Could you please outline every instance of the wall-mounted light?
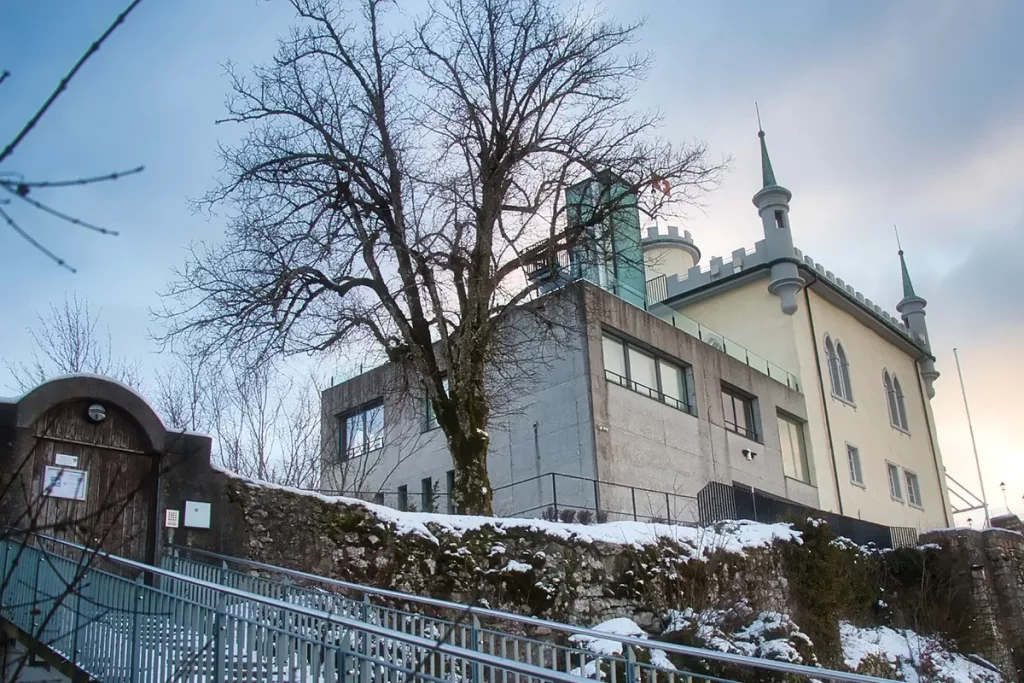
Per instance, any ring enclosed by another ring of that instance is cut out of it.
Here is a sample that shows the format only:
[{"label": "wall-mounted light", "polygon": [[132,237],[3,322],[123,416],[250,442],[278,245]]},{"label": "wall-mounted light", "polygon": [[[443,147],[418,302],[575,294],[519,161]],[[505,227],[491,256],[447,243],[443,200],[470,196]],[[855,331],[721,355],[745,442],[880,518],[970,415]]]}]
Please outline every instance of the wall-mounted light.
[{"label": "wall-mounted light", "polygon": [[87,416],[89,420],[95,423],[101,423],[106,417],[106,410],[104,406],[98,403],[96,404],[91,404],[87,410]]},{"label": "wall-mounted light", "polygon": [[752,461],[757,455],[757,453],[749,449],[742,449],[742,454],[746,459]]}]

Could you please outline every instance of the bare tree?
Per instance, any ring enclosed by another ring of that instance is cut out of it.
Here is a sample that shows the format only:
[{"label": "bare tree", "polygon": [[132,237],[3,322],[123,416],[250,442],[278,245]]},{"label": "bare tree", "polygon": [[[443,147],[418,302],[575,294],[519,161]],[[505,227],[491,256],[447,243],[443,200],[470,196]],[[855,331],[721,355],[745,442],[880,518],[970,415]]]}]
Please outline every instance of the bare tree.
[{"label": "bare tree", "polygon": [[[541,261],[554,265],[559,253],[604,241],[602,232],[621,211],[662,212],[667,206],[692,204],[717,181],[722,165],[707,162],[704,144],[675,146],[657,137],[658,114],[631,111],[628,103],[647,72],[649,58],[626,53],[639,27],[610,21],[580,6],[567,9],[556,0],[437,0],[410,30],[406,18],[388,16],[388,0],[362,0],[356,12],[333,0],[291,0],[301,22],[282,42],[273,64],[257,68],[250,79],[233,71],[228,121],[245,124],[249,133],[238,146],[224,149],[224,179],[199,205],[233,207],[225,244],[197,249],[168,294],[169,339],[184,335],[213,349],[267,356],[366,344],[382,349],[424,384],[448,443],[456,473],[455,500],[461,510],[491,513],[491,489],[487,473],[488,427],[494,404],[486,379],[488,368],[517,361],[502,345],[501,331],[510,315],[535,296],[539,285],[523,278],[523,267]],[[566,201],[566,190],[575,187],[577,200]],[[580,200],[579,188],[599,188]]]},{"label": "bare tree", "polygon": [[141,370],[138,361],[129,361],[113,355],[110,331],[98,330],[101,311],[92,309],[87,298],[65,294],[63,304],[51,304],[48,314],[38,315],[36,324],[26,330],[32,342],[32,362],[5,362],[19,390],[26,391],[49,379],[63,375],[85,373],[102,375],[119,381],[135,389],[140,388],[143,382]]},{"label": "bare tree", "polygon": [[[0,151],[0,189],[8,195],[7,199],[0,200],[0,218],[18,235],[59,266],[75,273],[72,266],[36,239],[15,217],[14,213],[4,205],[13,202],[22,204],[75,226],[104,235],[117,236],[117,232],[85,221],[53,207],[50,203],[39,200],[35,196],[39,190],[86,185],[111,181],[143,171],[141,166],[126,170],[65,180],[29,179],[16,171],[4,169],[4,165],[52,106],[64,92],[83,66],[100,48],[142,0],[134,0],[114,20],[97,40],[92,43],[30,119],[15,133],[13,137]],[[3,69],[0,73],[0,86],[13,74],[9,71]]]}]

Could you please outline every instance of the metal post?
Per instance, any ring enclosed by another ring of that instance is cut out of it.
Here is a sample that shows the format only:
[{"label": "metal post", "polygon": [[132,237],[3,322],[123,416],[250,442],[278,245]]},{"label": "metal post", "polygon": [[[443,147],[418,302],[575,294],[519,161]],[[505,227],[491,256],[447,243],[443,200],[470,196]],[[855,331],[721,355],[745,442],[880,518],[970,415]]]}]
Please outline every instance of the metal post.
[{"label": "metal post", "polygon": [[558,507],[557,486],[555,473],[551,473],[552,484],[553,500],[553,508],[556,519],[558,518]]},{"label": "metal post", "polygon": [[[471,638],[471,649],[476,652],[480,650],[480,625],[478,615],[472,613]],[[473,683],[480,683],[483,681],[479,662],[474,662],[472,666],[472,679]]]},{"label": "metal post", "polygon": [[132,646],[130,658],[129,679],[131,683],[136,683],[139,679],[139,662],[141,654],[141,636],[140,632],[141,628],[141,603],[143,599],[144,573],[140,573],[135,581],[133,592],[132,605]]},{"label": "metal post", "polygon": [[965,407],[966,414],[978,476],[984,510],[984,529],[990,526],[989,510],[978,452],[975,439],[962,373],[958,355],[958,351],[955,347],[953,350],[954,354]]},{"label": "metal post", "polygon": [[669,492],[665,492],[666,504],[666,517],[667,521],[672,522],[673,518],[671,508],[670,496]]},{"label": "metal post", "polygon": [[32,606],[31,614],[32,616],[32,636],[40,639],[42,634],[36,631],[39,624],[38,616],[41,612],[38,606],[37,601],[39,593],[39,582],[41,570],[42,551],[41,548],[34,548],[36,557],[36,566],[33,581]]},{"label": "metal post", "polygon": [[[636,659],[633,647],[632,645],[627,645],[626,650],[626,679],[627,683],[637,683]],[[612,666],[614,666],[614,662],[612,662]]]},{"label": "metal post", "polygon": [[[216,610],[214,618],[213,648],[214,658],[214,681],[225,681],[225,653],[226,649],[223,634],[226,629],[225,618],[227,606],[227,593],[219,591],[217,597]],[[222,562],[222,578],[226,569],[226,564]]]},{"label": "metal post", "polygon": [[595,523],[599,523],[600,509],[600,500],[599,483],[597,479],[594,479],[593,482],[594,490],[595,512]]},{"label": "metal post", "polygon": [[631,493],[633,518],[635,522],[638,520],[637,513],[636,501],[635,492],[635,487],[630,487]]},{"label": "metal post", "polygon": [[[370,683],[371,679],[371,672],[369,664],[370,644],[370,634],[363,629],[358,635],[361,639],[359,651],[361,655],[359,663],[359,679],[360,683]],[[369,623],[369,613],[371,605],[369,595],[364,593],[361,609],[361,617],[364,624]]]}]

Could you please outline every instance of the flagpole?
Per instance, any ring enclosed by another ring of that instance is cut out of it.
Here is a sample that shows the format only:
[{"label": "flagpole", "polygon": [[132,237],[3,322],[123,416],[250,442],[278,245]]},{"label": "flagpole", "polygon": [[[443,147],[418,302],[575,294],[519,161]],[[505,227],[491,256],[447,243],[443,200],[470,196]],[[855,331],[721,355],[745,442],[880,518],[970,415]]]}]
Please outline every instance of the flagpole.
[{"label": "flagpole", "polygon": [[954,347],[953,351],[956,363],[969,429],[982,497],[985,518],[983,528],[990,526],[989,508],[983,480],[981,467],[971,418],[958,354],[958,350]]}]

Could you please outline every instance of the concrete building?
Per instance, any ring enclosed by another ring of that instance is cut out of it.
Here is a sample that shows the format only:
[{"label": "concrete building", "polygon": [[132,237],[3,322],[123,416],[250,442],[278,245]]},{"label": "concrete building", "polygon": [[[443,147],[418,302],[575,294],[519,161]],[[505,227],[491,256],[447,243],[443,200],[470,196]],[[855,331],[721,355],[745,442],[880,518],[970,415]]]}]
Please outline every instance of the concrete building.
[{"label": "concrete building", "polygon": [[[765,235],[751,250],[737,249],[728,261],[715,256],[706,267],[690,233],[653,228],[639,241],[639,220],[622,220],[612,228],[618,236],[597,262],[570,253],[555,274],[546,267],[534,269],[527,276],[546,279],[544,305],[564,308],[565,334],[556,342],[549,340],[524,353],[524,385],[509,396],[503,413],[492,423],[489,468],[498,513],[538,514],[552,506],[600,509],[611,516],[695,521],[716,483],[753,488],[773,497],[888,526],[924,529],[946,526],[952,522],[930,403],[937,377],[925,320],[926,301],[915,293],[902,251],[898,253],[904,296],[896,305],[900,321],[795,247],[789,219],[790,191],[778,184],[760,131],[763,185],[753,198]],[[353,490],[392,505],[443,508],[452,474],[444,437],[431,421],[425,400],[397,366],[385,365],[322,392],[325,455],[323,490]],[[644,258],[633,257],[638,241]]]}]

